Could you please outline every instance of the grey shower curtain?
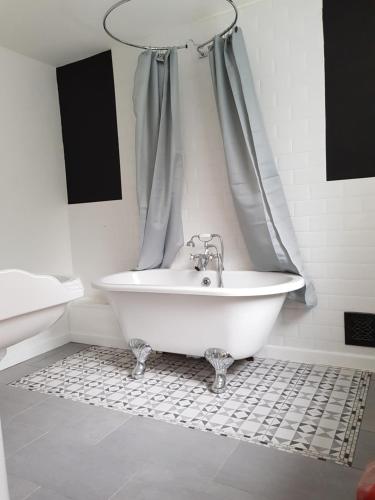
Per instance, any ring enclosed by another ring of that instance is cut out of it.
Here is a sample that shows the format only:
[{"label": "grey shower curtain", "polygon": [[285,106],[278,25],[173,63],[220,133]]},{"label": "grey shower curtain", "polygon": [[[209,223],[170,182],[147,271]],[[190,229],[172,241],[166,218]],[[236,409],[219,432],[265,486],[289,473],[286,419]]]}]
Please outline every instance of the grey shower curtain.
[{"label": "grey shower curtain", "polygon": [[298,273],[304,277],[306,285],[303,289],[289,293],[289,299],[302,302],[313,307],[316,303],[315,289],[304,269],[283,189],[266,135],[254,85],[245,44],[241,30],[237,29],[234,33],[226,38],[216,37],[210,56],[210,61],[212,77],[224,144],[229,181],[240,225],[250,257],[256,270]]},{"label": "grey shower curtain", "polygon": [[140,220],[140,252],[137,270],[169,267],[184,241],[182,228],[181,205],[183,174],[182,147],[180,119],[177,49],[173,48],[163,54],[152,51],[143,52],[139,57],[135,77],[133,98],[136,121],[136,155],[137,191]]}]

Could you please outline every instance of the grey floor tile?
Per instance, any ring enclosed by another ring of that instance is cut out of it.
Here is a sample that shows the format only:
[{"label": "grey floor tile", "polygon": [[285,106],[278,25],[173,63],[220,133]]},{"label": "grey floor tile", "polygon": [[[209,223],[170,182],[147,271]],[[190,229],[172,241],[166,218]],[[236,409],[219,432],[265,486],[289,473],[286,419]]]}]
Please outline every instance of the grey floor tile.
[{"label": "grey floor tile", "polygon": [[224,485],[216,483],[211,480],[207,480],[189,475],[189,469],[177,470],[159,466],[155,464],[147,464],[142,470],[137,472],[110,500],[201,500],[258,500],[249,493]]},{"label": "grey floor tile", "polygon": [[375,432],[370,432],[362,430],[361,431],[357,442],[353,464],[354,467],[360,469],[364,470],[368,463],[375,460]]},{"label": "grey floor tile", "polygon": [[15,425],[27,424],[35,427],[44,432],[49,431],[61,425],[77,422],[92,413],[93,408],[89,405],[53,396],[38,404],[33,406],[18,414],[10,421]]},{"label": "grey floor tile", "polygon": [[[52,350],[30,359],[25,362],[30,365],[35,369],[39,369],[54,363],[66,357],[82,350],[89,346],[85,344],[75,343],[71,342]],[[34,370],[31,368],[30,372]]]},{"label": "grey floor tile", "polygon": [[249,492],[258,500],[353,500],[358,482],[362,472],[356,469],[351,469],[343,466],[273,449],[241,442],[238,447],[230,457],[215,478],[218,483],[238,488]]},{"label": "grey floor tile", "polygon": [[[132,417],[97,444],[89,444],[91,439],[78,438],[79,429],[84,420],[77,422],[77,429],[69,428],[68,424],[58,426],[51,431],[12,456],[8,461],[8,471],[48,488],[58,491],[62,494],[75,500],[103,500],[108,498],[120,489],[137,471],[141,471],[147,464],[171,469],[175,473],[179,470],[185,471],[192,483],[212,478],[237,445],[237,441],[141,417]],[[225,489],[213,483],[206,487],[208,491],[218,489]]]},{"label": "grey floor tile", "polygon": [[0,386],[0,417],[4,426],[13,418],[26,410],[36,406],[41,403],[48,400],[49,396],[41,393],[28,391],[7,386]]},{"label": "grey floor tile", "polygon": [[133,416],[122,412],[94,406],[88,405],[88,414],[83,418],[78,421],[69,422],[66,424],[57,428],[61,438],[64,434],[85,445],[95,445],[115,431],[128,420]]},{"label": "grey floor tile", "polygon": [[367,397],[366,403],[361,429],[368,431],[375,432],[375,379],[373,374]]},{"label": "grey floor tile", "polygon": [[36,370],[25,362],[23,362],[0,371],[0,387],[5,386],[10,383],[24,376],[28,375]]},{"label": "grey floor tile", "polygon": [[27,498],[29,498],[32,493],[39,489],[39,485],[25,479],[16,476],[12,474],[8,474],[8,479],[10,500],[24,500]]},{"label": "grey floor tile", "polygon": [[8,424],[3,426],[4,448],[6,457],[10,456],[37,439],[44,435],[45,431],[42,430],[34,425],[25,423],[15,423],[11,420]]},{"label": "grey floor tile", "polygon": [[[8,472],[27,479],[48,489],[59,492],[62,496],[76,500],[106,500],[130,478],[140,466],[129,451],[129,458],[124,457],[120,460],[100,444],[94,445],[85,445],[78,441],[75,434],[70,435],[65,432],[60,432],[60,427],[55,429],[29,445],[8,459],[7,464]],[[117,448],[126,448],[126,443],[117,441]]]},{"label": "grey floor tile", "polygon": [[[141,462],[146,461],[163,465],[172,468],[179,468],[188,467],[191,472],[195,471],[197,475],[202,475],[207,478],[213,477],[224,462],[238,445],[238,441],[215,435],[211,433],[194,430],[149,418],[135,416],[101,442],[100,445],[119,460],[132,456]],[[124,446],[119,446],[119,443],[124,443]]]},{"label": "grey floor tile", "polygon": [[35,491],[31,496],[27,497],[27,500],[71,500],[71,498],[63,495],[53,490],[46,488],[42,487]]}]

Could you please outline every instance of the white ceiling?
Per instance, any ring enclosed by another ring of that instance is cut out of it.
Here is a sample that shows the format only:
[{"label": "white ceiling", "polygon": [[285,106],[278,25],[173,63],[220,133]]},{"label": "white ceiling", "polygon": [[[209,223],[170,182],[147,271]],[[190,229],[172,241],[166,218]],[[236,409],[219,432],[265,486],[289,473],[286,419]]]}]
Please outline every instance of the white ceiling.
[{"label": "white ceiling", "polygon": [[[110,48],[117,44],[105,34],[102,27],[102,17],[107,10],[116,0],[0,0],[0,45],[52,65],[57,66],[80,59]],[[170,44],[171,26],[187,25],[199,20],[228,10],[227,0],[132,0],[131,2],[120,7],[109,20],[109,24],[114,33],[120,37],[139,43],[151,41],[155,44]],[[177,40],[173,39],[174,43],[185,43],[185,39]],[[248,3],[248,0],[237,0],[237,4]],[[197,36],[198,41],[206,41]],[[193,32],[190,37],[195,38]]]}]

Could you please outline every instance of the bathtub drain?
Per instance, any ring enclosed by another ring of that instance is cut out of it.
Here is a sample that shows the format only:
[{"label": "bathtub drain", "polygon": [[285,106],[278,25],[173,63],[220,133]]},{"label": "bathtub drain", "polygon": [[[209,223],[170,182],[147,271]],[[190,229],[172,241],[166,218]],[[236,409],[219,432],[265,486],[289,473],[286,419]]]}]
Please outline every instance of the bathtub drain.
[{"label": "bathtub drain", "polygon": [[211,285],[211,281],[210,278],[206,277],[205,276],[202,280],[201,285],[205,287],[209,287]]}]

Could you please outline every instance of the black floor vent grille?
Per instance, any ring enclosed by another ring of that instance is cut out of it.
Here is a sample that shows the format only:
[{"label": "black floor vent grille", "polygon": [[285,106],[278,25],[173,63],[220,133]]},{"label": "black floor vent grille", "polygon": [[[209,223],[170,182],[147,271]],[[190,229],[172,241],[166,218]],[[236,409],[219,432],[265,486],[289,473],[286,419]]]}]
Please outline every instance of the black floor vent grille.
[{"label": "black floor vent grille", "polygon": [[345,312],[345,343],[348,345],[352,345],[370,347],[375,347],[375,314],[361,313]]}]

